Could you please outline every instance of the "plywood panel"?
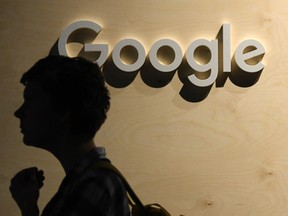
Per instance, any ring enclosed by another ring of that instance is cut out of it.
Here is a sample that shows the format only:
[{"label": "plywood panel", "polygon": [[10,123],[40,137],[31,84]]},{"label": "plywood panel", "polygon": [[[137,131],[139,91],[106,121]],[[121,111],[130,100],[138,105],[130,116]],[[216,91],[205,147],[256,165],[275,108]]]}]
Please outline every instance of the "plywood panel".
[{"label": "plywood panel", "polygon": [[223,23],[231,23],[232,54],[240,42],[249,38],[259,40],[264,46],[267,52],[264,58],[265,68],[258,82],[253,87],[241,88],[236,86],[228,80],[223,88],[212,88],[206,100],[198,103],[187,102],[179,95],[182,85],[176,72],[170,84],[162,88],[152,88],[146,85],[138,74],[132,84],[125,88],[116,88],[109,86],[112,98],[112,106],[106,123],[95,139],[98,144],[106,147],[109,157],[121,169],[145,203],[158,202],[162,204],[174,215],[252,216],[279,216],[286,215],[288,211],[288,162],[287,127],[288,79],[287,38],[288,2],[280,0],[247,0],[235,1],[223,0],[215,1],[211,0],[195,1],[182,0],[176,1],[169,0],[121,1],[65,1],[2,0],[0,11],[1,62],[0,85],[1,114],[0,147],[0,204],[7,207],[0,209],[0,215],[20,215],[8,191],[10,178],[20,169],[35,164],[46,171],[46,184],[41,194],[40,203],[41,209],[57,189],[64,173],[57,161],[49,153],[23,146],[18,128],[19,123],[13,116],[13,112],[22,102],[22,88],[18,83],[22,73],[36,61],[49,53],[65,26],[79,19],[89,19],[102,25],[103,29],[96,39],[96,43],[108,43],[111,51],[117,42],[124,38],[131,37],[141,41],[147,53],[154,42],[162,38],[170,38],[178,42],[184,52],[192,41],[199,38],[214,39]]}]

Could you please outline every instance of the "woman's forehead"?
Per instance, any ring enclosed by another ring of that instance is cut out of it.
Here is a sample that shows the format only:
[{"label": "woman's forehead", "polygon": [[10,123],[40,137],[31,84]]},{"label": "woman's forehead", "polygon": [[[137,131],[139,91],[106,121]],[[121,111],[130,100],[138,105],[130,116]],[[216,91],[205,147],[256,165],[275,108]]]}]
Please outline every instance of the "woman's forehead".
[{"label": "woman's forehead", "polygon": [[40,83],[36,82],[30,82],[25,85],[24,94],[24,96],[29,96],[34,95],[32,96],[47,97],[48,95],[46,91],[44,91],[44,90]]}]

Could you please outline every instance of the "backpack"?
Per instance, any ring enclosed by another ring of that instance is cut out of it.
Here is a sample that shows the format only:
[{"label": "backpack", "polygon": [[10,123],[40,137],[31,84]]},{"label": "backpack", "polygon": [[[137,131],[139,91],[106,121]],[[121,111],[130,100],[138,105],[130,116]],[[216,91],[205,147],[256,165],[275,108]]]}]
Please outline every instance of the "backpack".
[{"label": "backpack", "polygon": [[91,166],[91,168],[104,169],[111,171],[121,178],[121,180],[125,187],[128,198],[129,204],[131,208],[131,216],[170,216],[170,213],[160,205],[156,203],[152,204],[144,205],[142,203],[125,178],[117,168],[113,166],[109,160],[100,160],[102,161],[98,161]]}]

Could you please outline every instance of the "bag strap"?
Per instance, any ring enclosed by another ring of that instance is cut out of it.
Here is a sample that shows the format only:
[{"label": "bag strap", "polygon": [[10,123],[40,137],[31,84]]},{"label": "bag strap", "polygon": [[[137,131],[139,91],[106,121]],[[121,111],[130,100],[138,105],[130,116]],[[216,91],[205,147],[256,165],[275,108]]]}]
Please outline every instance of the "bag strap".
[{"label": "bag strap", "polygon": [[117,175],[118,176],[119,176],[122,182],[123,183],[128,194],[128,198],[131,205],[136,205],[141,208],[145,209],[144,205],[142,203],[126,179],[118,169],[114,166],[113,166],[109,160],[101,160],[96,162],[89,168],[104,169],[111,171]]}]

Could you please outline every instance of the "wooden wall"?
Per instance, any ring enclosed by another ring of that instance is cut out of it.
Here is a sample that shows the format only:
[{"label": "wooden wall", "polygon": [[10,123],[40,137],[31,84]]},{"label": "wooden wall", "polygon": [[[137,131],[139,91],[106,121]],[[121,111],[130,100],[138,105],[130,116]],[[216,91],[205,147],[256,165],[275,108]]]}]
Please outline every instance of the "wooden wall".
[{"label": "wooden wall", "polygon": [[27,147],[22,144],[22,136],[19,129],[19,121],[13,117],[13,113],[22,102],[22,87],[19,83],[20,76],[37,60],[47,55],[62,31],[67,25],[77,20],[86,19],[99,23],[103,29],[96,39],[97,43],[108,43],[111,50],[117,42],[124,38],[137,38],[145,47],[147,53],[153,43],[162,38],[170,38],[178,42],[184,52],[192,41],[199,38],[214,39],[223,23],[231,23],[232,53],[240,42],[251,37],[262,43],[266,50],[266,54],[263,60],[265,67],[258,82],[249,88],[241,88],[228,81],[223,88],[212,87],[210,94],[203,102],[191,103],[184,100],[179,94],[182,84],[176,73],[168,85],[162,88],[152,88],[146,85],[138,74],[132,84],[125,88],[116,88],[109,86],[112,98],[112,106],[106,123],[95,139],[98,144],[107,148],[109,158],[122,170],[145,203],[159,202],[169,210],[172,215],[199,216],[281,216],[288,215],[288,107],[288,50],[288,12],[288,2],[283,0],[204,0],[200,1],[182,0],[122,0],[97,0],[70,1],[46,0],[0,0],[0,34],[1,40],[0,105],[0,215],[21,215],[10,196],[8,187],[10,179],[20,169],[35,165],[45,171],[46,181],[39,201],[41,209],[55,192],[64,175],[59,163],[49,154],[41,150]]}]

